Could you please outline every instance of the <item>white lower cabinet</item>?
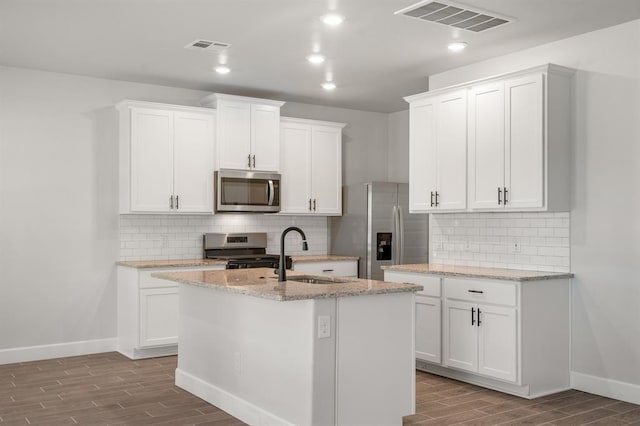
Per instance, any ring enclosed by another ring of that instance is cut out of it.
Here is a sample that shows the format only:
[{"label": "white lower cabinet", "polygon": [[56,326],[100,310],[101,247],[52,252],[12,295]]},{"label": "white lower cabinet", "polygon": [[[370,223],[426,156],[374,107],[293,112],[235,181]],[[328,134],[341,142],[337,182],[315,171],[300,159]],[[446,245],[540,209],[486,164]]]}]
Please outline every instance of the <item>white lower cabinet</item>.
[{"label": "white lower cabinet", "polygon": [[195,270],[209,270],[224,269],[224,265],[191,268],[178,267],[172,268],[134,268],[122,266],[118,266],[117,324],[118,336],[118,351],[129,358],[134,359],[176,354],[178,342],[178,322],[179,288],[178,284],[152,277],[151,273],[162,272],[181,272]]},{"label": "white lower cabinet", "polygon": [[415,355],[418,360],[440,364],[442,359],[441,354],[441,278],[417,273],[384,270],[384,281],[422,285],[424,289],[416,293],[415,300]]},{"label": "white lower cabinet", "polygon": [[463,278],[385,269],[385,281],[421,284],[425,289],[417,292],[415,298],[415,353],[418,369],[527,398],[533,398],[569,389],[570,291],[570,278],[564,278],[524,281],[513,281],[478,278]]},{"label": "white lower cabinet", "polygon": [[294,262],[291,270],[302,272],[343,276],[350,276],[357,277],[358,273],[358,260],[338,260],[334,261],[308,262],[301,261]]}]

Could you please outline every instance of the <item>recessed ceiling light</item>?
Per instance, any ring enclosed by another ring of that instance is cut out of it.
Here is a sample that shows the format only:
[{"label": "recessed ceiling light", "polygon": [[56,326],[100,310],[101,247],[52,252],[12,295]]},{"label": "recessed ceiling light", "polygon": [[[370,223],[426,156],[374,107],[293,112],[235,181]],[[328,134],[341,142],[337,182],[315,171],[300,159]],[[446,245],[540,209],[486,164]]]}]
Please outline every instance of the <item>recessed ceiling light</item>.
[{"label": "recessed ceiling light", "polygon": [[323,55],[319,54],[312,54],[306,57],[306,59],[311,63],[316,64],[320,64],[324,62],[325,61],[325,57]]},{"label": "recessed ceiling light", "polygon": [[339,25],[344,21],[344,17],[340,15],[332,13],[328,14],[321,17],[322,22],[326,24],[326,25],[335,26]]},{"label": "recessed ceiling light", "polygon": [[335,83],[331,82],[324,82],[322,85],[322,87],[324,90],[331,91],[335,89],[336,87]]},{"label": "recessed ceiling light", "polygon": [[227,74],[231,71],[230,68],[229,68],[225,66],[219,66],[215,68],[215,71],[219,74]]},{"label": "recessed ceiling light", "polygon": [[467,43],[462,41],[456,41],[458,42],[453,42],[448,44],[448,49],[452,51],[459,51],[463,50],[467,47]]}]

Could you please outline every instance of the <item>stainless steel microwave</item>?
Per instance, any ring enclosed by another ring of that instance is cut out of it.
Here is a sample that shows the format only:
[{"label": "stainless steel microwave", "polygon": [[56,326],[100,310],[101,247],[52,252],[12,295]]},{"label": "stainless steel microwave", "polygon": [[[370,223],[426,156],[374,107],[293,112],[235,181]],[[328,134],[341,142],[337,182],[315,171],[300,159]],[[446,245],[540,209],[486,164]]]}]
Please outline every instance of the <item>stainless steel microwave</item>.
[{"label": "stainless steel microwave", "polygon": [[280,185],[281,175],[276,173],[222,169],[215,172],[215,198],[216,212],[280,212]]}]

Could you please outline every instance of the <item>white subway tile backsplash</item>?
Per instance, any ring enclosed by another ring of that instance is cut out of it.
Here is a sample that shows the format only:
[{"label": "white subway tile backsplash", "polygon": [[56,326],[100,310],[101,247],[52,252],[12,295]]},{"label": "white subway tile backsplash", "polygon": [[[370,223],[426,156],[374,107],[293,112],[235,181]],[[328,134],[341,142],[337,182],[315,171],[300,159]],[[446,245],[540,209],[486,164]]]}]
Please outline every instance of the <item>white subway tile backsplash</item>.
[{"label": "white subway tile backsplash", "polygon": [[565,272],[570,271],[570,214],[566,212],[552,213],[531,213],[476,213],[438,214],[430,215],[430,262],[460,265],[548,271]]},{"label": "white subway tile backsplash", "polygon": [[211,216],[138,215],[120,215],[120,260],[147,260],[192,259],[202,257],[202,234],[210,232],[267,232],[267,253],[278,253],[280,248],[280,233],[289,226],[298,226],[304,230],[309,244],[309,251],[302,252],[300,236],[292,233],[287,236],[287,254],[301,254],[320,255],[327,254],[328,240],[328,222],[326,217],[285,216],[250,214],[219,214]]}]

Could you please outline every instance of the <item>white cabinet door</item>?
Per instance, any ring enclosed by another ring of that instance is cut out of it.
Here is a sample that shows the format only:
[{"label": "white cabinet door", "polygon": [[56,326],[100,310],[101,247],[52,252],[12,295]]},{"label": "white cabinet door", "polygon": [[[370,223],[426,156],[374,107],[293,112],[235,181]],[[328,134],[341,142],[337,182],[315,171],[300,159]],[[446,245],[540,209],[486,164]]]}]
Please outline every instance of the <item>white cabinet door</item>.
[{"label": "white cabinet door", "polygon": [[178,344],[178,287],[172,288],[140,289],[140,319],[139,348],[149,347],[172,344]]},{"label": "white cabinet door", "polygon": [[505,161],[504,142],[504,82],[499,82],[476,87],[469,92],[469,120],[468,124],[469,158],[469,201],[471,209],[495,209],[503,206],[497,202],[503,199]]},{"label": "white cabinet door", "polygon": [[256,170],[276,172],[280,170],[279,164],[280,142],[279,130],[280,128],[280,108],[275,106],[251,104],[251,144],[252,168]]},{"label": "white cabinet door", "polygon": [[544,140],[544,101],[543,97],[544,87],[542,73],[506,81],[505,86],[506,121],[505,154],[506,158],[505,185],[508,191],[506,208],[518,209],[527,208],[540,208],[544,206],[544,181],[545,177]]},{"label": "white cabinet door", "polygon": [[478,319],[480,323],[478,327],[478,373],[504,380],[515,382],[517,378],[517,321],[515,308],[486,305],[478,305]]},{"label": "white cabinet door", "polygon": [[281,169],[281,213],[303,213],[307,214],[311,212],[311,141],[312,135],[311,126],[297,123],[283,122],[281,126],[281,159],[280,163]]},{"label": "white cabinet door", "polygon": [[136,212],[161,212],[170,211],[170,198],[173,193],[173,125],[172,112],[163,110],[140,108],[131,108],[130,118],[131,122],[130,136],[131,174],[130,210]]},{"label": "white cabinet door", "polygon": [[219,101],[217,106],[218,124],[217,140],[219,161],[219,168],[230,169],[250,169],[251,141],[251,104],[243,102],[225,101]]},{"label": "white cabinet door", "polygon": [[438,210],[462,210],[466,209],[467,151],[467,90],[460,90],[437,98],[436,126],[437,156],[437,206]]},{"label": "white cabinet door", "polygon": [[341,140],[341,129],[336,127],[312,125],[311,174],[313,206],[313,212],[319,215],[340,215],[342,211],[342,163]]},{"label": "white cabinet door", "polygon": [[180,212],[213,212],[213,185],[214,155],[213,151],[214,143],[214,116],[210,114],[203,114],[183,112],[176,112],[174,116],[174,193],[176,197],[174,208]]},{"label": "white cabinet door", "polygon": [[445,304],[444,327],[444,354],[445,358],[444,363],[447,366],[469,371],[473,372],[477,372],[478,362],[478,337],[477,326],[475,323],[476,305],[472,303],[456,301],[446,300]]},{"label": "white cabinet door", "polygon": [[440,364],[441,360],[441,300],[438,298],[416,295],[415,298],[416,303],[415,334],[415,342],[416,358],[422,360]]},{"label": "white cabinet door", "polygon": [[436,157],[437,153],[435,135],[435,97],[411,103],[410,108],[410,138],[409,171],[410,192],[409,197],[409,209],[411,213],[426,212],[432,210],[432,200],[437,188]]}]

